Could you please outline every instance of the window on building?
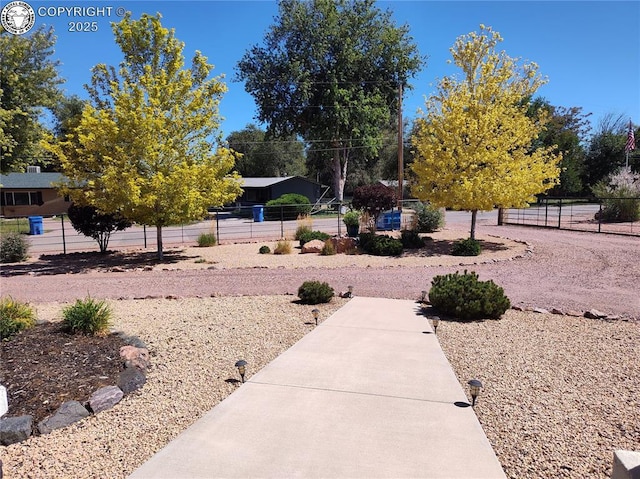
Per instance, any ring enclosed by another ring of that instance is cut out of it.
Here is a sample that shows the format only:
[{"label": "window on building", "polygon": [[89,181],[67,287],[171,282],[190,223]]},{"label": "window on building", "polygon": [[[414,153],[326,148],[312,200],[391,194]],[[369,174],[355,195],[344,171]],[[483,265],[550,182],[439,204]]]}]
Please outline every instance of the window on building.
[{"label": "window on building", "polygon": [[4,192],[3,198],[4,200],[4,204],[8,206],[20,206],[39,205],[43,204],[42,196],[42,192]]}]

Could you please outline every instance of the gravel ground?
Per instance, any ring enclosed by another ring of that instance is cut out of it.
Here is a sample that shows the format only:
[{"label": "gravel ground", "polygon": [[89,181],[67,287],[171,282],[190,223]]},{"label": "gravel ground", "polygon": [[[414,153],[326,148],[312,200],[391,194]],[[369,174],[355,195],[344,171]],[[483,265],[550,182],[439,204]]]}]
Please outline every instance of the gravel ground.
[{"label": "gravel ground", "polygon": [[[115,328],[144,339],[151,353],[151,367],[146,384],[142,389],[128,396],[115,407],[67,428],[54,431],[49,435],[34,437],[24,442],[1,448],[5,479],[51,478],[104,478],[115,479],[125,477],[239,386],[229,379],[239,379],[234,363],[243,357],[249,364],[247,376],[262,368],[313,328],[312,309],[318,306],[321,322],[348,300],[335,298],[330,304],[314,306],[294,304],[292,296],[271,296],[267,297],[215,298],[172,300],[112,301],[117,320]],[[55,321],[62,304],[43,304],[38,306],[38,317]]]},{"label": "gravel ground", "polygon": [[[315,264],[303,269],[278,266],[245,265],[237,258],[226,266],[220,262],[208,265],[219,269],[198,269],[176,266],[177,270],[2,277],[2,293],[36,302],[41,319],[55,318],[61,305],[50,301],[72,301],[80,295],[114,299],[148,295],[178,295],[184,299],[113,300],[120,330],[142,337],[151,348],[153,366],[147,385],[114,408],[66,429],[0,449],[7,478],[123,478],[237,387],[226,380],[237,376],[233,363],[242,356],[256,372],[310,330],[311,307],[291,303],[297,287],[307,278],[328,281],[338,291],[353,283],[357,295],[415,299],[435,275],[463,269],[462,265],[431,260],[431,264],[405,265],[354,264],[334,268]],[[502,320],[462,324],[445,322],[438,328],[441,343],[463,385],[469,377],[478,377],[486,385],[476,411],[506,473],[513,478],[583,477],[608,478],[614,449],[637,449],[640,442],[640,410],[637,393],[640,376],[640,324],[636,321],[606,321],[509,311]],[[640,318],[640,300],[635,283],[640,276],[640,243],[637,238],[481,225],[479,233],[525,241],[533,246],[533,252],[510,262],[508,254],[497,262],[480,257],[472,269],[503,286],[514,304],[582,310],[596,308],[631,318]],[[320,308],[324,319],[345,301],[338,299]]]}]

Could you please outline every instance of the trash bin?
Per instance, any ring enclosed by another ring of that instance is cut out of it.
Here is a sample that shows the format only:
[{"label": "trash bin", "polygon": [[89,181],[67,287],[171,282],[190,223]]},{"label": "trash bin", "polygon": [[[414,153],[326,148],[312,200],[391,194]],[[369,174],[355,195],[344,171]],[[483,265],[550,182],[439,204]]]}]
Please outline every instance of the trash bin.
[{"label": "trash bin", "polygon": [[264,206],[262,205],[254,205],[253,208],[253,218],[254,222],[263,222],[264,220]]},{"label": "trash bin", "polygon": [[27,219],[29,219],[29,235],[42,235],[44,231],[43,228],[43,216],[31,216]]}]

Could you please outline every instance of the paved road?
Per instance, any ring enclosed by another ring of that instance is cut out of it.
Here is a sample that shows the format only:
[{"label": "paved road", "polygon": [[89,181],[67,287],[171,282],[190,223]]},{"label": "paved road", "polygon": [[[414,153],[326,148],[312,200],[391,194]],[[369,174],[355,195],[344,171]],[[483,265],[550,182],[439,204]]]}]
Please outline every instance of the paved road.
[{"label": "paved road", "polygon": [[[473,267],[483,280],[491,279],[504,288],[512,303],[518,305],[581,310],[596,308],[609,313],[640,317],[640,240],[634,237],[521,227],[495,226],[495,213],[484,213],[479,216],[478,232],[527,241],[533,245],[535,253],[532,257],[494,264],[480,264]],[[460,267],[371,268],[361,269],[351,267],[336,269],[287,269],[273,270],[255,269],[139,272],[40,276],[14,276],[1,278],[2,293],[31,301],[74,300],[80,295],[110,298],[174,294],[179,296],[294,294],[302,282],[313,279],[329,282],[336,290],[345,290],[347,285],[353,285],[357,295],[403,299],[415,299],[423,289],[428,289],[433,276],[464,269]],[[447,217],[447,227],[461,229],[461,237],[465,235],[469,224],[469,213],[456,213]]]}]

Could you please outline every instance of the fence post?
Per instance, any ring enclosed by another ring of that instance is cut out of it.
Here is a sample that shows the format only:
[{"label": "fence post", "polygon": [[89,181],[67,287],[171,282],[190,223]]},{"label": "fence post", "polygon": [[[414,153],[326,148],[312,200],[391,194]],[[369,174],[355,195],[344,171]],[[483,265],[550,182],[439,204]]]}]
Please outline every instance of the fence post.
[{"label": "fence post", "polygon": [[284,205],[280,205],[280,215],[281,233],[281,238],[284,239],[284,215],[283,208],[284,210]]},{"label": "fence post", "polygon": [[146,225],[147,224],[143,225],[143,229],[144,243],[144,248],[147,249],[147,240],[146,229]]},{"label": "fence post", "polygon": [[343,206],[343,204],[341,201],[338,205],[338,235],[340,238],[341,234],[341,214]]},{"label": "fence post", "polygon": [[599,202],[598,222],[598,232],[601,233],[601,229],[602,213],[602,201]]},{"label": "fence post", "polygon": [[559,201],[558,221],[558,229],[561,229],[561,224],[562,206],[562,198],[560,198]]},{"label": "fence post", "polygon": [[66,241],[64,223],[64,214],[63,214],[59,217],[61,217],[61,228],[62,232],[63,250],[63,254],[66,255]]},{"label": "fence post", "polygon": [[217,211],[215,212],[216,224],[216,228],[217,244],[220,244],[220,240],[219,223],[219,216]]}]

